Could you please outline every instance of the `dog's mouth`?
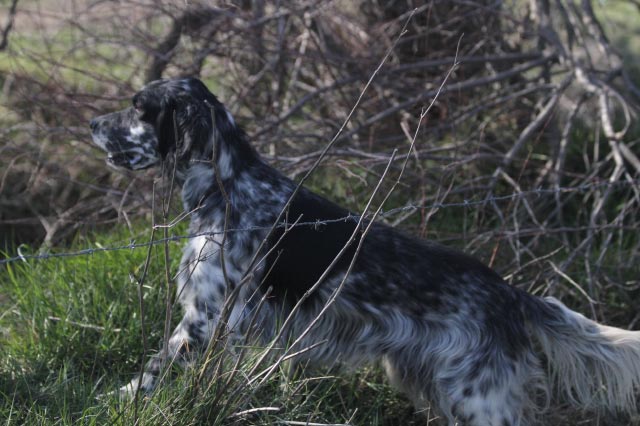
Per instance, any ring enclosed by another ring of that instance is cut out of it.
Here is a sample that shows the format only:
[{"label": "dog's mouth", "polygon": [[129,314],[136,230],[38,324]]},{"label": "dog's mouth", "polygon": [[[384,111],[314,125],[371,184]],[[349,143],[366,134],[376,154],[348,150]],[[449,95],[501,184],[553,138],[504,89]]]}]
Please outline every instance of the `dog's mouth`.
[{"label": "dog's mouth", "polygon": [[137,153],[132,153],[122,151],[124,152],[108,152],[106,161],[110,166],[121,167],[126,168],[132,170],[139,170],[148,168],[154,163],[146,161],[145,163],[145,158],[141,155]]}]

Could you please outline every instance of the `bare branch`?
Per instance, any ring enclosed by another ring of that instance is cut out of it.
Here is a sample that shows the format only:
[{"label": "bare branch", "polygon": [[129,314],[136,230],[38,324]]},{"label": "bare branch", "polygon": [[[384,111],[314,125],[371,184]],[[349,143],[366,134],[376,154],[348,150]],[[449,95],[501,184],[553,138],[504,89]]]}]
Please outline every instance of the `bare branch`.
[{"label": "bare branch", "polygon": [[12,0],[11,6],[10,6],[6,24],[1,34],[0,45],[0,51],[5,50],[8,45],[8,40],[9,34],[13,26],[14,20],[17,10],[17,6],[18,0]]}]

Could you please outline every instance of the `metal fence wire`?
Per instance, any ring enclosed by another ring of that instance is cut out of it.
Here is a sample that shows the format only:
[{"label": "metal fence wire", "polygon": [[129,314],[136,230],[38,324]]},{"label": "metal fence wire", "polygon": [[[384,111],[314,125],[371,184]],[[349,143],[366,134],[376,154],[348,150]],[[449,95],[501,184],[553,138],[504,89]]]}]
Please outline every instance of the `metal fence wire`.
[{"label": "metal fence wire", "polygon": [[[597,189],[616,187],[625,187],[635,189],[637,198],[640,190],[640,179],[599,182],[574,186],[567,186],[552,188],[539,188],[502,195],[488,196],[481,199],[466,199],[462,201],[449,203],[439,202],[426,205],[410,204],[380,212],[377,216],[378,218],[387,217],[410,211],[421,210],[437,210],[446,208],[475,207],[491,205],[495,203],[524,199],[530,197],[540,197],[548,195],[557,195],[573,193],[585,193]],[[144,242],[137,242],[133,240],[128,244],[106,247],[91,247],[75,251],[65,252],[45,252],[34,254],[25,253],[25,246],[18,246],[17,255],[0,259],[0,264],[8,264],[20,261],[41,260],[82,256],[87,256],[103,252],[138,249],[170,242],[177,242],[203,236],[212,236],[218,234],[271,229],[273,226],[228,229],[225,231],[205,232],[182,235],[175,235]],[[328,220],[304,221],[304,217],[294,224],[278,223],[275,227],[286,227],[307,226],[311,225],[320,226],[333,223],[349,221],[357,222],[361,216],[357,214],[350,214],[340,218]],[[600,229],[610,228],[610,225],[595,226],[595,230]],[[582,226],[580,230],[586,230]],[[371,215],[367,214],[365,219]]]}]

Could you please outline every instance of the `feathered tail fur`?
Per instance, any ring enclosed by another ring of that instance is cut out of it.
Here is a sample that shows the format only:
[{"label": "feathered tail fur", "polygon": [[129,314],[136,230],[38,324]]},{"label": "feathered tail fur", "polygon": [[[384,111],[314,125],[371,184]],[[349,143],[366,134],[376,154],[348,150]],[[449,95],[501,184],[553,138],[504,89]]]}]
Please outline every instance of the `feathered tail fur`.
[{"label": "feathered tail fur", "polygon": [[571,402],[581,407],[633,413],[637,412],[636,392],[640,387],[640,332],[620,329],[599,324],[568,308],[558,300],[550,297],[544,299],[528,298],[528,308],[533,332],[546,356],[550,365],[554,384],[567,395]]}]

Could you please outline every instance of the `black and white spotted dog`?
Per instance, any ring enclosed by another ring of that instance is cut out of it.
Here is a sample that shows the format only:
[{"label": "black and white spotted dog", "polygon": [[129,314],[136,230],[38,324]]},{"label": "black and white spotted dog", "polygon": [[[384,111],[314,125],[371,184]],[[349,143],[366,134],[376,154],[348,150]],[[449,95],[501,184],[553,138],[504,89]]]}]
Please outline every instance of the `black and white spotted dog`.
[{"label": "black and white spotted dog", "polygon": [[[375,224],[362,241],[361,250],[337,297],[298,345],[302,348],[316,347],[299,355],[300,361],[329,365],[337,360],[348,365],[381,361],[392,383],[412,398],[418,408],[434,404],[450,423],[484,426],[527,425],[548,398],[548,390],[556,387],[579,407],[634,413],[636,409],[635,393],[640,383],[640,333],[600,325],[571,310],[555,299],[535,297],[505,283],[499,275],[474,258],[434,243],[413,238],[382,224]],[[195,78],[153,81],[135,95],[130,108],[91,120],[93,141],[108,153],[108,163],[135,170],[148,168],[174,157],[185,210],[191,214],[190,234],[212,233],[191,239],[184,249],[176,290],[185,315],[171,336],[167,351],[151,359],[144,374],[123,388],[122,392],[133,392],[139,386],[146,392],[153,390],[162,367],[170,360],[184,362],[186,354],[206,347],[216,326],[226,292],[241,285],[228,325],[235,333],[244,333],[257,297],[272,289],[258,322],[267,337],[275,335],[276,324],[316,282],[345,245],[356,226],[356,221],[340,221],[320,226],[304,225],[268,233],[297,185],[261,160],[226,108]],[[291,336],[304,331],[344,279],[358,241],[350,246],[313,293],[302,304],[291,326]],[[284,218],[290,223],[299,219],[304,223],[347,217],[348,211],[303,188],[294,198]],[[224,244],[224,266],[220,256],[227,198],[230,203],[227,238]],[[550,367],[550,381],[540,356]]]}]

